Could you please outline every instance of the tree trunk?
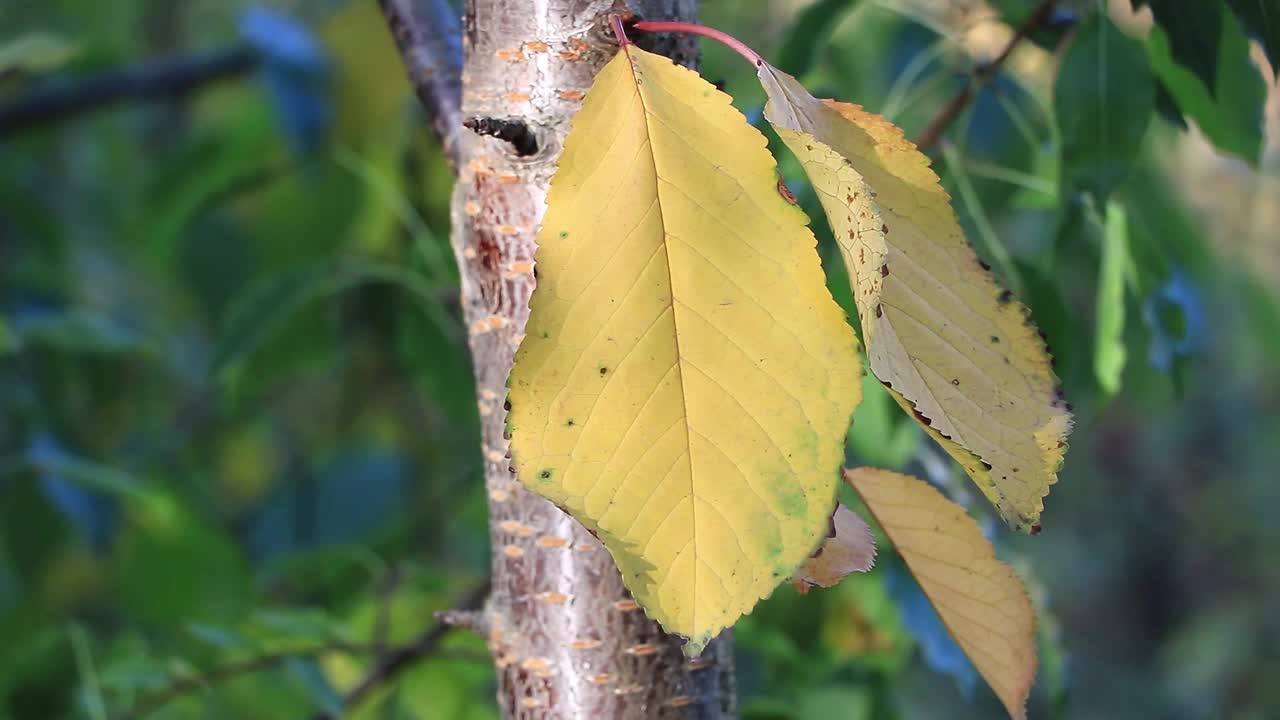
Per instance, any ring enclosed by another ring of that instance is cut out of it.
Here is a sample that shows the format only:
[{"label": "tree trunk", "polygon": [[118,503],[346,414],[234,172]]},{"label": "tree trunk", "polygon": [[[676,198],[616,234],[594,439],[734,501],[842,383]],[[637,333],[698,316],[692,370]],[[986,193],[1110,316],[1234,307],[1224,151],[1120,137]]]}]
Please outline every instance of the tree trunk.
[{"label": "tree trunk", "polygon": [[[492,547],[492,592],[483,617],[498,673],[498,701],[504,717],[558,720],[672,717],[723,718],[734,716],[733,658],[728,632],[695,660],[684,659],[677,640],[663,634],[629,596],[609,554],[583,527],[550,503],[523,489],[512,473],[504,431],[506,386],[512,358],[527,321],[536,231],[544,211],[547,188],[572,117],[596,73],[617,49],[605,23],[608,12],[627,9],[647,19],[693,19],[695,0],[540,0],[467,0],[463,32],[464,58],[462,116],[473,130],[459,138],[452,239],[462,277],[462,302],[468,327],[480,410]],[[654,49],[687,64],[694,56],[691,44],[669,40]]]}]

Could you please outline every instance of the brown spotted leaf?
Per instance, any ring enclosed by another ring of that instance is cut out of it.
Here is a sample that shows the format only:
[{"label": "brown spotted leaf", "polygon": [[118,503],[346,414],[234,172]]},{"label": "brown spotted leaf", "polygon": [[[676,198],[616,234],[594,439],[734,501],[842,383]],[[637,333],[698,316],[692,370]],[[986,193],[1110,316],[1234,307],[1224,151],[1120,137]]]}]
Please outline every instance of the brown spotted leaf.
[{"label": "brown spotted leaf", "polygon": [[966,242],[947,195],[925,157],[892,123],[855,105],[814,99],[794,78],[762,62],[758,72],[769,98],[764,115],[801,163],[821,201],[849,271],[872,371],[891,391],[897,400],[963,467],[1011,525],[1030,531],[1037,527],[1045,498],[1060,466],[1071,421],[1067,406],[1061,399],[1046,348],[1023,305],[1002,288]]}]

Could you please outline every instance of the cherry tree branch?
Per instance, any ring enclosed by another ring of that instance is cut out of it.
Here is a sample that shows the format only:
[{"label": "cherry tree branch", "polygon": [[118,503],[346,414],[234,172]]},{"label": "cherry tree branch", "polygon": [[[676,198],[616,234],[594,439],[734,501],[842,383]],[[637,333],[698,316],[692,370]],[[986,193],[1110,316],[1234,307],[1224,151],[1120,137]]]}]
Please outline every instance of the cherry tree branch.
[{"label": "cherry tree branch", "polygon": [[186,694],[202,689],[239,676],[263,671],[297,658],[316,658],[333,653],[356,654],[368,654],[374,650],[371,646],[334,642],[312,647],[298,648],[268,653],[226,663],[199,674],[186,675],[177,679],[165,688],[144,697],[130,708],[112,716],[112,720],[140,720]]},{"label": "cherry tree branch", "polygon": [[[363,701],[376,689],[395,680],[399,675],[426,657],[437,654],[439,645],[446,635],[456,627],[464,627],[469,624],[461,620],[461,616],[481,606],[490,592],[490,583],[485,582],[468,592],[459,603],[460,611],[446,611],[437,613],[435,622],[422,631],[415,639],[407,644],[393,648],[379,657],[368,674],[348,691],[343,698],[343,708],[348,711]],[[337,720],[331,714],[321,713],[313,720]]]},{"label": "cherry tree branch", "polygon": [[379,4],[404,61],[409,78],[417,96],[427,113],[451,165],[457,167],[460,134],[463,126],[460,110],[461,102],[463,52],[459,19],[447,0],[379,0]]},{"label": "cherry tree branch", "polygon": [[[474,628],[468,620],[469,612],[480,605],[489,592],[489,583],[485,582],[467,593],[460,601],[461,609],[437,613],[437,619],[409,643],[383,648],[376,630],[373,643],[351,643],[336,641],[312,646],[275,651],[228,662],[203,672],[180,677],[164,688],[143,697],[131,707],[111,716],[113,720],[139,720],[185,695],[240,676],[270,670],[292,659],[317,658],[332,654],[375,655],[374,664],[368,675],[345,695],[343,703],[345,708],[353,707],[379,686],[389,682],[415,663],[429,656],[446,656],[450,654],[439,650],[440,641],[455,627]],[[320,714],[315,720],[332,720],[327,714]],[[472,659],[464,655],[460,659]]]},{"label": "cherry tree branch", "polygon": [[972,78],[936,115],[915,141],[919,149],[924,150],[937,144],[945,132],[989,80],[995,76],[1016,47],[1027,37],[1046,23],[1055,7],[1057,0],[1043,0],[1015,30],[1014,34],[998,56],[991,61],[975,67]]}]

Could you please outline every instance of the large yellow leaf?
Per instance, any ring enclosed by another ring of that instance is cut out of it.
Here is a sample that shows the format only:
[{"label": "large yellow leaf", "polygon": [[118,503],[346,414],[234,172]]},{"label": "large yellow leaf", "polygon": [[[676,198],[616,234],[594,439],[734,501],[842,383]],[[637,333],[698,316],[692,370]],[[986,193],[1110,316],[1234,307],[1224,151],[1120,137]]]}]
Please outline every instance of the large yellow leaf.
[{"label": "large yellow leaf", "polygon": [[857,491],[917,581],[953,637],[1014,718],[1025,718],[1025,703],[1035,675],[1035,616],[1020,577],[1007,565],[997,559],[990,544],[965,509],[949,500],[927,483],[911,476],[870,468],[846,471],[846,479]]},{"label": "large yellow leaf", "polygon": [[855,335],[828,291],[805,215],[778,195],[776,166],[763,138],[709,82],[663,58],[628,46],[601,71],[575,119],[551,188],[536,255],[538,283],[526,332],[510,381],[510,428],[514,465],[524,484],[560,505],[602,538],[636,599],[667,631],[688,636],[686,652],[693,654],[787,578],[823,539],[835,503],[845,430],[861,392]]},{"label": "large yellow leaf", "polygon": [[819,197],[848,267],[872,370],[896,398],[965,469],[1010,524],[1035,532],[1049,486],[1056,480],[1071,423],[1044,345],[1022,304],[998,284],[966,242],[946,194],[926,159],[893,124],[854,105],[815,100],[794,78],[762,63],[758,71],[769,98],[764,115],[802,164]]}]

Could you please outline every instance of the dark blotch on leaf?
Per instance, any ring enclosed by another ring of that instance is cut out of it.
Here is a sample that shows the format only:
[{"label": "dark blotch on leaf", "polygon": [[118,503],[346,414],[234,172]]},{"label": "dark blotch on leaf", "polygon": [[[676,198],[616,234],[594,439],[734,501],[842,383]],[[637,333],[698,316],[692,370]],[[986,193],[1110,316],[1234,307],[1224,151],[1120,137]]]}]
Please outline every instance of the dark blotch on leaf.
[{"label": "dark blotch on leaf", "polygon": [[997,297],[998,302],[1002,304],[1006,304],[1010,303],[1013,299],[1013,295],[1011,291],[1007,290],[1003,290]]},{"label": "dark blotch on leaf", "polygon": [[998,336],[993,335],[991,336],[990,337],[990,342],[994,344],[998,344],[1000,341]]},{"label": "dark blotch on leaf", "polygon": [[980,259],[979,258],[978,262],[981,268],[986,271],[990,271],[991,267],[988,263]]},{"label": "dark blotch on leaf", "polygon": [[953,379],[950,383],[954,385],[952,386],[959,386],[961,382],[957,379]]},{"label": "dark blotch on leaf", "polygon": [[890,273],[887,263],[882,265],[880,269],[880,273],[882,277],[887,277]]},{"label": "dark blotch on leaf", "polygon": [[875,314],[877,318],[883,317],[882,316],[883,312],[882,311],[882,306],[878,304],[875,308]]},{"label": "dark blotch on leaf", "polygon": [[601,366],[599,370],[599,374],[602,376],[606,375],[608,371],[608,369],[609,368]]},{"label": "dark blotch on leaf", "polygon": [[549,469],[543,469],[539,474],[540,479],[550,479],[552,475],[552,471]]},{"label": "dark blotch on leaf", "polygon": [[1034,535],[1038,535],[1042,531],[1042,527],[1040,524],[1036,524],[1030,527],[1030,534]]},{"label": "dark blotch on leaf", "polygon": [[575,423],[574,419],[571,418],[566,421],[566,426],[568,427],[572,427],[576,424]]},{"label": "dark blotch on leaf", "polygon": [[992,470],[992,465],[989,463],[985,461],[980,461],[984,468],[988,471]]}]

